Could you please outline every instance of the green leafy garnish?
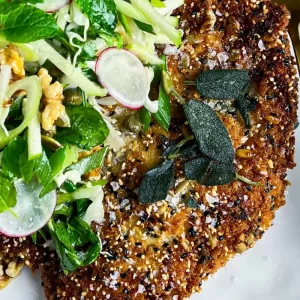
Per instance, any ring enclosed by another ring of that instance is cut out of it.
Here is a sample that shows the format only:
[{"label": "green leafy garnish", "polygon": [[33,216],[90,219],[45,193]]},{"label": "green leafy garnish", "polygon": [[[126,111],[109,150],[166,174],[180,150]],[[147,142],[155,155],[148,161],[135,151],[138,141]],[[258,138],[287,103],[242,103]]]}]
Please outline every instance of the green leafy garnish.
[{"label": "green leafy garnish", "polygon": [[82,159],[78,162],[72,165],[67,169],[70,170],[74,170],[78,171],[80,175],[83,175],[89,172],[102,166],[105,157],[108,150],[108,147],[104,147],[104,148]]},{"label": "green leafy garnish", "polygon": [[48,14],[32,5],[22,4],[15,2],[11,3],[0,3],[0,34],[4,36],[8,41],[13,42],[22,43],[26,43],[42,39],[51,38],[56,36],[59,32],[59,28],[53,16]]},{"label": "green leafy garnish", "polygon": [[201,72],[196,81],[196,85],[200,95],[208,99],[223,100],[237,99],[241,93],[246,91],[248,89],[250,82],[250,78],[247,70],[211,70]]},{"label": "green leafy garnish", "polygon": [[196,209],[194,208],[199,208],[199,204],[197,203],[195,199],[191,198],[190,198],[186,201],[186,205],[191,208]]},{"label": "green leafy garnish", "polygon": [[185,163],[185,171],[187,179],[191,180],[195,180],[200,183],[206,186],[212,186],[223,185],[233,181],[236,177],[235,169],[233,164],[223,164],[212,161],[210,158],[202,157],[189,161]]},{"label": "green leafy garnish", "polygon": [[110,34],[114,34],[113,33],[116,27],[117,21],[117,11],[116,6],[113,0],[75,0],[79,5],[82,12],[87,15],[93,28],[98,32],[102,32]]},{"label": "green leafy garnish", "polygon": [[174,169],[174,160],[169,160],[164,162],[155,168],[147,172],[144,177],[141,184],[139,192],[139,196],[140,202],[144,204],[148,204],[153,203],[157,201],[164,200],[167,196],[169,190],[173,183],[175,170]]},{"label": "green leafy garnish", "polygon": [[139,29],[141,30],[155,35],[154,29],[153,29],[152,25],[138,21],[138,20],[133,19],[133,20]]},{"label": "green leafy garnish", "polygon": [[15,206],[16,204],[16,190],[13,183],[9,178],[5,176],[1,170],[0,171],[0,211],[1,213],[7,210],[10,210],[10,208]]},{"label": "green leafy garnish", "polygon": [[56,222],[52,219],[48,222],[48,228],[54,242],[54,246],[59,257],[62,268],[66,271],[75,271],[78,267],[82,266],[86,266],[90,264],[96,260],[100,253],[101,249],[101,244],[99,239],[95,233],[91,229],[89,225],[82,220],[76,217],[69,222],[64,222],[60,221]]},{"label": "green leafy garnish", "polygon": [[55,136],[56,140],[63,144],[70,144],[75,145],[83,149],[90,149],[104,142],[109,134],[109,130],[106,124],[101,115],[97,111],[92,108],[88,107],[81,107],[71,106],[66,108],[66,112],[70,118],[71,124],[71,128],[60,128]]},{"label": "green leafy garnish", "polygon": [[158,111],[155,115],[154,113],[154,117],[156,120],[161,126],[161,127],[167,131],[169,128],[171,120],[171,106],[169,97],[166,94],[163,88],[163,86],[161,82],[159,89],[159,93],[158,102],[159,106]]},{"label": "green leafy garnish", "polygon": [[139,117],[142,124],[144,125],[143,130],[145,132],[147,131],[150,125],[151,121],[151,114],[144,106],[141,110],[140,108],[139,115]]},{"label": "green leafy garnish", "polygon": [[194,134],[199,147],[199,149],[202,153],[215,160],[221,163],[229,164],[233,163],[234,157],[234,151],[231,140],[226,129],[224,125],[215,112],[211,107],[201,101],[190,100],[187,104],[183,105],[184,111],[187,117],[190,126]]}]

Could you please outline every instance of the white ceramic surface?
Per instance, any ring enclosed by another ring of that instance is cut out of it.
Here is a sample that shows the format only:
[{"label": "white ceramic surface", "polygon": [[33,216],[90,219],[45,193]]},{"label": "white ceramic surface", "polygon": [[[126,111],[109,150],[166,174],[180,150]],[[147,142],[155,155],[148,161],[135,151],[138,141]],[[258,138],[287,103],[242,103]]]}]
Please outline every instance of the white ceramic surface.
[{"label": "white ceramic surface", "polygon": [[[220,270],[204,284],[202,293],[193,295],[191,300],[300,300],[300,185],[300,126],[296,131],[296,162],[299,166],[289,172],[289,179],[293,185],[289,188],[286,198],[287,204],[277,212],[273,227],[268,230],[260,241],[257,242],[254,248],[249,250],[245,253],[236,257],[228,263],[226,267]],[[44,300],[39,273],[33,277],[28,270],[24,270],[21,275],[16,279],[5,289],[0,292],[0,300]]]}]

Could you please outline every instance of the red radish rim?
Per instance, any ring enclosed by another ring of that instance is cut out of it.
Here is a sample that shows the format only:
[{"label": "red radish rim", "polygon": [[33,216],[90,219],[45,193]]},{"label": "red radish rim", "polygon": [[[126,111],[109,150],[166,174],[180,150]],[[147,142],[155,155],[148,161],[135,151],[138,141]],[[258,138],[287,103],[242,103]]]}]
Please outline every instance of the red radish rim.
[{"label": "red radish rim", "polygon": [[[25,235],[18,235],[12,234],[8,234],[0,228],[0,233],[5,236],[8,237],[16,238],[19,237],[26,237],[31,235],[39,230],[45,226],[51,218],[55,210],[56,206],[56,200],[54,206],[54,207],[51,214],[50,218],[46,220],[44,224],[38,229],[37,230],[33,230],[33,231]],[[55,191],[56,199],[57,201],[57,194]],[[12,209],[13,211],[13,208]]]},{"label": "red radish rim", "polygon": [[[105,84],[101,81],[100,77],[97,72],[98,66],[101,59],[101,55],[105,53],[106,51],[110,51],[114,49],[131,54],[133,56],[138,59],[138,58],[135,54],[128,50],[124,49],[119,49],[116,47],[108,47],[110,48],[103,49],[98,56],[95,66],[95,70],[94,70],[97,76],[98,82],[108,91],[110,96],[111,96],[122,106],[131,110],[137,110],[141,109],[144,105],[138,106],[131,106],[125,105],[121,103],[116,95],[110,91],[106,84]],[[148,76],[145,68],[144,68],[147,79],[148,81]]]},{"label": "red radish rim", "polygon": [[[47,2],[47,0],[46,1],[42,3],[38,3],[37,7],[42,10],[48,13],[53,13],[58,11],[58,10],[66,5],[67,5],[73,1],[69,0],[65,0],[61,1],[62,0],[50,1],[53,3],[48,5],[51,8],[46,9],[42,7],[45,6],[47,7]],[[52,8],[51,5],[53,6]]]}]

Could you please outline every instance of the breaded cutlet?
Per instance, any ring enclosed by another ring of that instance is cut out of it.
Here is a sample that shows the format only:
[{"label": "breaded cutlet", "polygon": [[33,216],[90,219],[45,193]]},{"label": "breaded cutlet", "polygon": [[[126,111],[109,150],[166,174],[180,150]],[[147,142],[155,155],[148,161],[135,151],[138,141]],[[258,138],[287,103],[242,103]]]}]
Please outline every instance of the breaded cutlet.
[{"label": "breaded cutlet", "polygon": [[[183,43],[179,50],[169,47],[157,50],[167,53],[168,68],[178,93],[185,99],[203,100],[195,89],[183,82],[195,79],[201,71],[209,69],[248,69],[253,83],[252,92],[256,100],[256,110],[251,113],[252,129],[246,128],[238,112],[219,101],[206,101],[215,109],[227,128],[236,152],[235,165],[240,175],[260,184],[256,186],[237,181],[222,186],[206,187],[192,181],[187,188],[180,159],[176,161],[176,188],[170,192],[167,199],[153,204],[143,205],[139,203],[137,192],[145,172],[160,163],[164,138],[177,141],[183,138],[189,130],[180,105],[172,98],[172,120],[169,132],[164,131],[157,124],[152,124],[146,133],[137,137],[120,153],[108,155],[105,166],[102,170],[112,182],[106,185],[104,198],[105,220],[102,224],[93,224],[94,231],[99,232],[103,245],[102,253],[95,263],[69,274],[64,274],[55,255],[40,264],[46,299],[173,299],[186,299],[193,293],[201,291],[201,283],[226,264],[228,260],[254,246],[256,242],[272,224],[276,211],[285,204],[285,190],[289,182],[285,179],[287,170],[294,167],[294,127],[297,119],[298,83],[295,59],[291,56],[287,27],[290,15],[286,8],[266,0],[186,0],[184,6],[175,12],[180,18],[180,27],[184,32]],[[196,199],[200,207],[194,209],[187,206],[183,200],[191,195]],[[11,242],[11,250],[22,262],[22,257]]]}]

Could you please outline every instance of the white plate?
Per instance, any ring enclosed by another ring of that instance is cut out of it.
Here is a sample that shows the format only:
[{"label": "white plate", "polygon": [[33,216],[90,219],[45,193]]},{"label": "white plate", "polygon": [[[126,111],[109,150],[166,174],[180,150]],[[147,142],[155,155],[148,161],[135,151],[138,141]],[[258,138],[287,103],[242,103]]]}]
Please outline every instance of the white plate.
[{"label": "white plate", "polygon": [[[296,155],[295,160],[298,165],[298,167],[288,173],[292,186],[288,188],[288,193],[286,197],[287,204],[277,212],[273,227],[266,232],[261,240],[257,242],[254,248],[235,258],[228,263],[225,268],[221,269],[204,284],[202,294],[196,294],[192,296],[191,300],[294,300],[300,300],[300,199],[298,198],[300,193],[300,127],[296,132]],[[34,278],[28,270],[24,270],[20,276],[9,284],[8,287],[0,292],[0,300],[45,300],[42,288],[39,274],[35,274]],[[300,116],[300,107],[298,114]]]}]

